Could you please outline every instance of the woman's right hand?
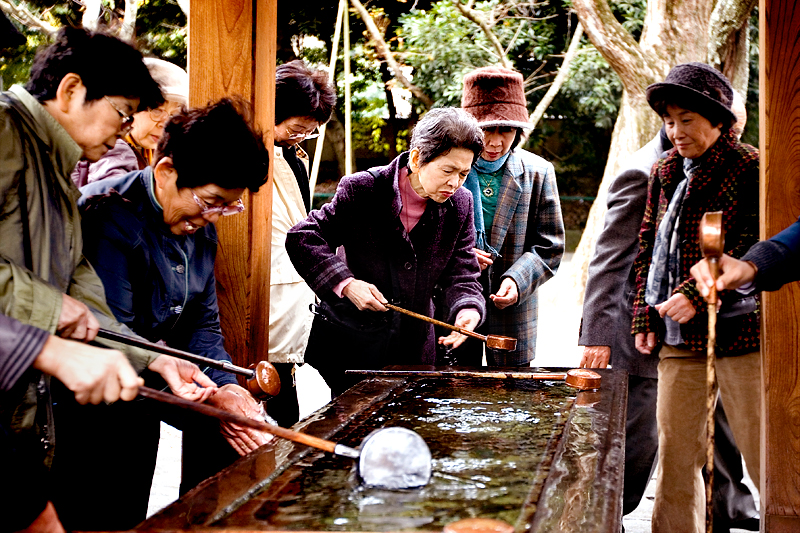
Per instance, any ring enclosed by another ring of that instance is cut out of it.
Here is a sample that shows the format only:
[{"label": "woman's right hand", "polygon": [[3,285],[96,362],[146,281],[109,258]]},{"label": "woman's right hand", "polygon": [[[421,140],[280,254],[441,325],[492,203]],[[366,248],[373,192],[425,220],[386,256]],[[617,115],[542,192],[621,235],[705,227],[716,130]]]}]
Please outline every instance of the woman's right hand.
[{"label": "woman's right hand", "polygon": [[477,248],[473,248],[481,270],[481,272],[493,264],[492,253],[484,251]]},{"label": "woman's right hand", "polygon": [[387,301],[375,285],[356,279],[355,279],[342,290],[342,294],[348,298],[359,310],[367,310],[384,312],[389,310],[381,303]]}]

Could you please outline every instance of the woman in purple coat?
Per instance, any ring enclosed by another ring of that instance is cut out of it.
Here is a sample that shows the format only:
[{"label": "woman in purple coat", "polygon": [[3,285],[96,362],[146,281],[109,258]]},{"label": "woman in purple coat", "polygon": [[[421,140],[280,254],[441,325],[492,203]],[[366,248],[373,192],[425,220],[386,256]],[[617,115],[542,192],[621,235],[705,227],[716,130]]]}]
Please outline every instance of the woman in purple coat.
[{"label": "woman in purple coat", "polygon": [[[394,364],[435,364],[435,338],[432,324],[388,311],[384,304],[390,302],[424,315],[433,316],[432,292],[435,285],[443,287],[446,320],[471,331],[482,321],[486,310],[478,279],[480,272],[474,253],[474,230],[471,193],[460,188],[483,147],[483,134],[474,118],[458,108],[442,108],[429,111],[414,128],[410,150],[387,165],[342,178],[333,200],[290,229],[285,245],[295,268],[323,302],[318,306],[304,360],[319,370],[336,396],[360,379],[344,375],[347,369],[375,369]],[[467,337],[455,332],[437,341],[456,348]]]}]

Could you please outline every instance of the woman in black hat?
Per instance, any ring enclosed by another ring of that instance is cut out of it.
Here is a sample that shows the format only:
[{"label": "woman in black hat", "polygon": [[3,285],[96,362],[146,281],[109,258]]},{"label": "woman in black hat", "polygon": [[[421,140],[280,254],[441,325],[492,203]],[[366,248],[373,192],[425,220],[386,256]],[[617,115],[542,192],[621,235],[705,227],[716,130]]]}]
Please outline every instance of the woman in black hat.
[{"label": "woman in black hat", "polygon": [[[640,238],[640,250],[636,260],[637,286],[633,324],[637,350],[648,355],[661,342],[657,406],[659,438],[658,460],[662,470],[657,483],[652,525],[654,531],[704,531],[704,500],[701,470],[705,462],[707,308],[689,269],[702,258],[698,236],[700,219],[707,211],[722,211],[726,254],[740,258],[758,239],[758,194],[759,154],[754,147],[740,143],[732,127],[736,120],[731,108],[734,93],[728,80],[718,71],[700,62],[674,66],[663,83],[652,84],[647,90],[648,102],[663,120],[667,134],[675,148],[653,166],[649,182],[648,197]],[[717,370],[719,386],[731,427],[755,485],[759,484],[760,363],[759,356],[759,323],[756,299],[729,295],[719,313],[717,325]]]}]

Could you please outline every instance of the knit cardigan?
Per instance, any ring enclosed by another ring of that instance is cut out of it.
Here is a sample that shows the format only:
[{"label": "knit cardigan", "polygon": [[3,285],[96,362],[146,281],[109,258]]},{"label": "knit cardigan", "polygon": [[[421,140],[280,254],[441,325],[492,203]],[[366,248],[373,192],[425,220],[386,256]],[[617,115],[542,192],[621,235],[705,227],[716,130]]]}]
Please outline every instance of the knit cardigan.
[{"label": "knit cardigan", "polygon": [[[704,154],[689,183],[684,200],[680,221],[680,282],[672,294],[685,294],[698,313],[680,328],[687,350],[706,350],[708,317],[706,304],[689,273],[691,267],[703,258],[699,240],[699,225],[704,212],[721,211],[725,236],[724,252],[739,259],[759,240],[759,152],[753,147],[739,142],[729,129]],[[640,250],[635,262],[637,294],[634,302],[632,334],[656,332],[663,338],[664,324],[657,311],[645,303],[645,289],[656,233],[678,184],[684,177],[683,158],[674,148],[667,156],[656,163],[649,178],[647,204],[640,234]],[[739,355],[759,349],[759,309],[754,312],[729,318],[719,318],[717,325],[717,356]],[[725,301],[725,292],[720,296]]]}]

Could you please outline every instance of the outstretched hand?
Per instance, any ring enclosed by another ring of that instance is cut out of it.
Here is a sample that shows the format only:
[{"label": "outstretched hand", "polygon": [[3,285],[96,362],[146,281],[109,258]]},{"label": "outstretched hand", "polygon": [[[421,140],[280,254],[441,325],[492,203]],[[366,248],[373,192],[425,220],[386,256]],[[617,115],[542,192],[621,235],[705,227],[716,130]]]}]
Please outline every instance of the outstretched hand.
[{"label": "outstretched hand", "polygon": [[[217,408],[255,420],[264,421],[263,408],[261,403],[254,399],[248,391],[239,385],[227,384],[221,387],[208,399],[207,403]],[[244,427],[224,421],[220,421],[220,431],[232,447],[242,456],[255,450],[272,439],[272,435],[254,428]]]},{"label": "outstretched hand", "polygon": [[[459,313],[459,315],[455,323],[456,326],[466,330],[472,331],[476,328],[480,321],[480,315],[477,310],[469,309]],[[451,349],[458,348],[467,338],[467,336],[456,331],[452,331],[448,336],[440,337],[437,342]]]},{"label": "outstretched hand", "polygon": [[518,288],[516,283],[511,277],[507,277],[502,280],[498,293],[490,295],[490,298],[498,309],[503,309],[518,302],[519,296]]},{"label": "outstretched hand", "polygon": [[175,395],[188,400],[202,402],[208,399],[217,389],[216,384],[206,375],[200,369],[197,365],[185,360],[166,355],[159,355],[147,368],[160,374]]}]

